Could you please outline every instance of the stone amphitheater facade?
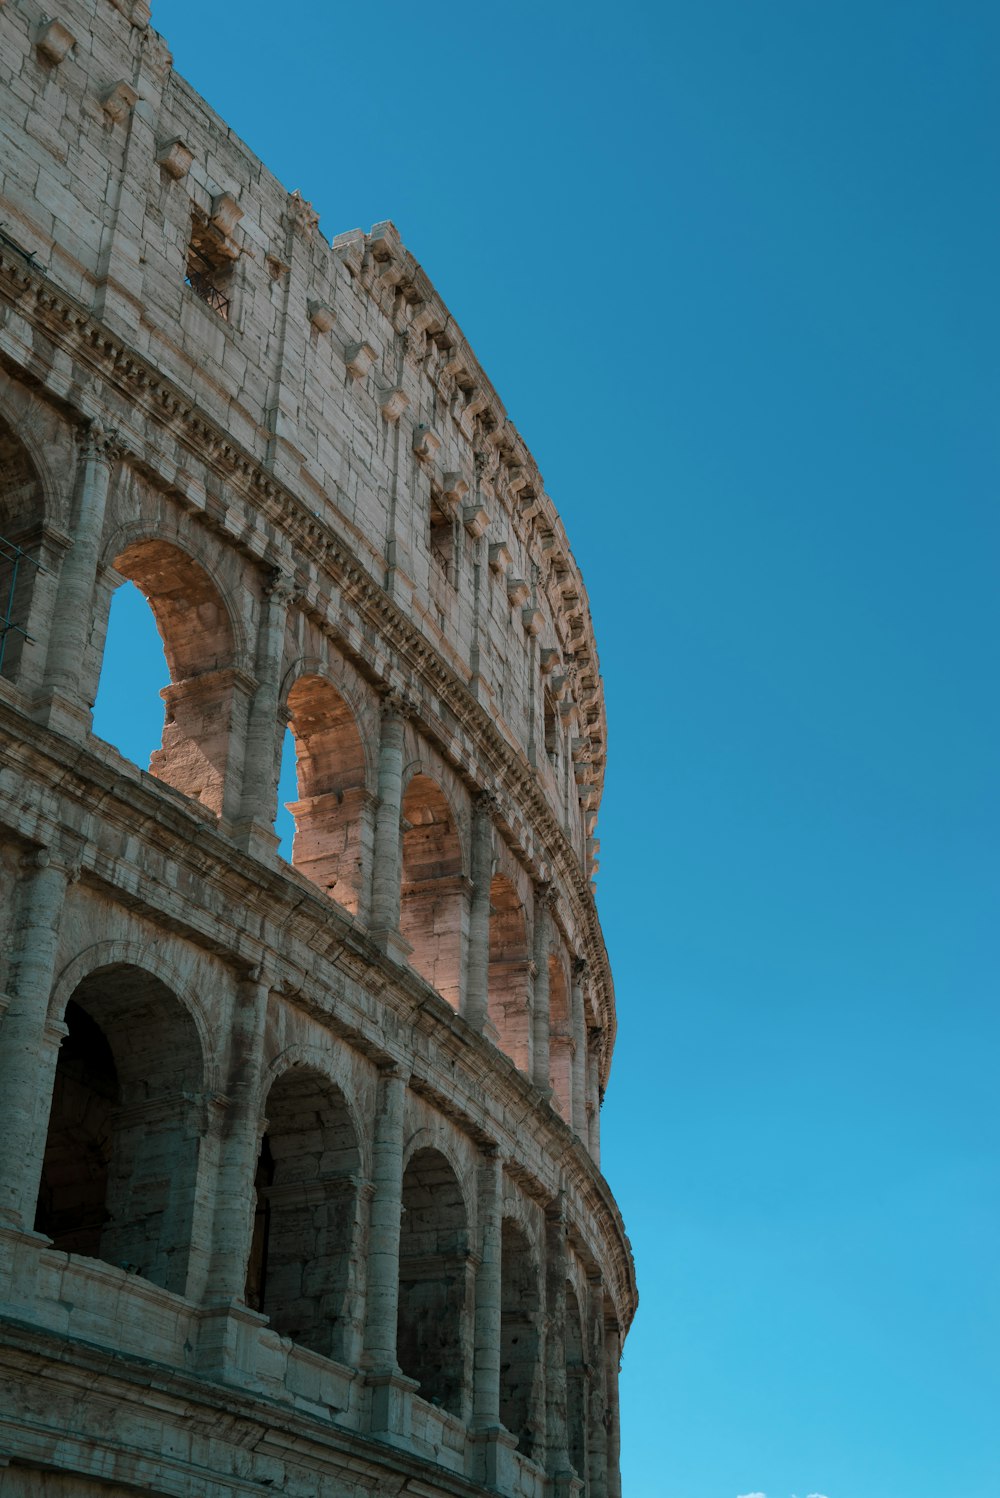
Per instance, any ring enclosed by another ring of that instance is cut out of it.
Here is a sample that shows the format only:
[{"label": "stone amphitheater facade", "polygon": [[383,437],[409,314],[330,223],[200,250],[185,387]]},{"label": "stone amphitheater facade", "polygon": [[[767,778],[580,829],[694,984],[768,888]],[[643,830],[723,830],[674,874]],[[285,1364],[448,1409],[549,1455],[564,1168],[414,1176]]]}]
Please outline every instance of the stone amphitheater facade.
[{"label": "stone amphitheater facade", "polygon": [[[0,1172],[0,1490],[6,1495],[411,1495],[619,1495],[617,1375],[637,1296],[629,1243],[599,1164],[599,1111],[615,1038],[614,993],[591,886],[605,750],[603,695],[585,587],[534,461],[443,302],[390,223],[324,240],[309,203],[284,189],[175,72],[142,0],[61,0],[53,18],[38,0],[0,3],[3,106],[0,205],[0,1085],[5,1133]],[[113,593],[127,578],[154,610],[169,670],[163,738],[147,773],[93,735],[91,723]],[[285,726],[294,732],[298,780],[292,864],[279,857],[273,823]]]}]

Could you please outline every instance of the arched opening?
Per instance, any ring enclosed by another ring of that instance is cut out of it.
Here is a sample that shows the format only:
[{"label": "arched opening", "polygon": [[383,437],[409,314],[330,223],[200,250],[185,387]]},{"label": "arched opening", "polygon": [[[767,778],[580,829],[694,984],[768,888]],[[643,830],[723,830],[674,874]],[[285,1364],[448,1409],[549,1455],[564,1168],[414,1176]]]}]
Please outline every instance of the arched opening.
[{"label": "arched opening", "polygon": [[112,744],[122,755],[140,766],[148,766],[155,751],[161,747],[164,723],[163,684],[170,679],[161,639],[152,610],[141,592],[133,583],[123,582],[111,597],[98,691],[93,705],[92,726],[96,736]]},{"label": "arched opening", "polygon": [[397,1359],[404,1374],[418,1380],[420,1397],[461,1415],[465,1383],[464,1345],[469,1294],[469,1273],[467,1217],[461,1189],[451,1165],[441,1153],[432,1149],[420,1149],[410,1159],[403,1177],[397,1346]]},{"label": "arched opening", "polygon": [[548,957],[549,983],[550,1035],[550,1078],[553,1105],[567,1123],[572,1121],[572,1093],[573,1039],[568,986],[564,965],[553,953]]},{"label": "arched opening", "polygon": [[372,826],[363,746],[354,717],[341,695],[326,679],[311,675],[295,681],[286,699],[295,743],[298,799],[286,806],[296,821],[291,862],[312,882],[353,914],[358,914],[364,883],[364,868],[371,858]]},{"label": "arched opening", "polygon": [[539,1362],[539,1324],[540,1304],[538,1268],[526,1236],[512,1219],[504,1219],[502,1227],[501,1264],[500,1411],[501,1423],[517,1438],[519,1450],[529,1457],[533,1455],[542,1427],[541,1410],[541,1372]]},{"label": "arched opening", "polygon": [[99,968],[77,986],[64,1014],[68,1030],[58,1057],[35,1224],[60,1249],[120,1265],[167,1289],[183,1294],[186,1284],[197,1169],[199,1129],[192,1115],[203,1089],[201,1046],[191,1015],[161,981],[131,964]]},{"label": "arched opening", "polygon": [[[160,691],[165,707],[161,746],[152,752],[149,771],[218,814],[222,814],[234,703],[234,645],[232,627],[222,597],[204,569],[174,545],[162,540],[146,540],[130,544],[113,561],[115,572],[136,586],[151,608],[163,646],[170,683]],[[134,693],[142,684],[131,680],[129,688]]]},{"label": "arched opening", "polygon": [[496,1035],[498,1045],[523,1072],[529,1070],[530,1052],[530,1016],[528,1000],[529,955],[524,907],[510,881],[504,875],[495,875],[491,881],[490,894],[488,993],[488,1016]]},{"label": "arched opening", "polygon": [[255,1214],[245,1293],[247,1304],[266,1315],[277,1332],[322,1355],[346,1360],[360,1316],[355,1255],[358,1184],[360,1161],[355,1130],[344,1098],[335,1086],[315,1070],[297,1068],[286,1072],[272,1085],[266,1104],[267,1130],[262,1139],[255,1183]]},{"label": "arched opening", "polygon": [[587,1450],[586,1429],[586,1370],[585,1366],[583,1328],[578,1299],[571,1284],[567,1284],[566,1304],[565,1346],[567,1393],[567,1443],[570,1461],[578,1477],[586,1483]]},{"label": "arched opening", "polygon": [[6,423],[0,421],[0,675],[11,681],[19,680],[25,652],[32,649],[32,610],[39,573],[39,560],[43,538],[44,500],[41,481],[24,445]]},{"label": "arched opening", "polygon": [[467,901],[459,838],[449,804],[439,786],[429,777],[419,773],[410,781],[403,800],[402,879],[400,931],[411,947],[410,964],[457,1010],[460,1006],[461,964],[467,914]]}]

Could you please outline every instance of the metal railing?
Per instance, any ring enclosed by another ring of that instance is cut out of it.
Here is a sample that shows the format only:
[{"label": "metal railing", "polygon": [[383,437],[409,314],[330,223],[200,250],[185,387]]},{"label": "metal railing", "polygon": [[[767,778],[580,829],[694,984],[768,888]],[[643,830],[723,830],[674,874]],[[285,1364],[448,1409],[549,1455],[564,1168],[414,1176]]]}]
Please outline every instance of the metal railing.
[{"label": "metal railing", "polygon": [[[20,569],[26,563],[35,568],[37,574],[46,570],[20,546],[0,536],[0,568],[10,567],[10,574],[6,586],[6,596],[3,602],[3,611],[0,615],[0,673],[2,673],[8,637],[12,634],[18,634],[28,643],[35,643],[26,628],[14,619],[14,613],[18,580]],[[0,581],[0,598],[3,598],[3,585]]]},{"label": "metal railing", "polygon": [[224,319],[229,321],[230,299],[216,283],[220,270],[205,256],[192,245],[189,250],[188,261],[185,283],[194,291],[196,295]]}]

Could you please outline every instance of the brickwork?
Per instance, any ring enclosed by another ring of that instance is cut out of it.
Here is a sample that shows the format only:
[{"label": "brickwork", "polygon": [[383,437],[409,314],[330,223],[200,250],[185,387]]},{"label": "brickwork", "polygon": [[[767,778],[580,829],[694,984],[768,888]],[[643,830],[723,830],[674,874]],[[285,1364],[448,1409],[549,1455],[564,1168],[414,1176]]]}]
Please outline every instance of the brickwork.
[{"label": "brickwork", "polygon": [[[630,1249],[599,1164],[599,1112],[614,1043],[614,994],[591,887],[605,747],[603,699],[585,589],[536,466],[444,304],[389,223],[324,240],[309,204],[284,189],[175,73],[143,0],[67,0],[54,18],[32,0],[0,4],[0,535],[26,559],[13,582],[11,550],[0,552],[0,583],[11,609],[0,670],[0,1088],[7,1130],[0,1188],[0,1487],[4,1493],[327,1494],[395,1493],[618,1496],[617,1365],[637,1300]],[[133,766],[91,732],[113,593],[126,578],[147,597],[165,647],[164,732],[148,768]],[[279,858],[273,826],[284,727],[294,734],[298,782],[292,862]]]}]

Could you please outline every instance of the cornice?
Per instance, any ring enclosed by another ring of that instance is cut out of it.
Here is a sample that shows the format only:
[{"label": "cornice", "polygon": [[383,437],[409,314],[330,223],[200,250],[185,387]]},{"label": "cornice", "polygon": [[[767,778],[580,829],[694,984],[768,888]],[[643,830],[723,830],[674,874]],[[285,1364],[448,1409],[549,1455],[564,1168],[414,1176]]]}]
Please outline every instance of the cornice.
[{"label": "cornice", "polygon": [[[335,585],[407,666],[439,696],[475,743],[491,776],[530,819],[586,936],[587,955],[592,964],[593,990],[603,1025],[601,1080],[606,1087],[616,1030],[613,981],[591,888],[572,846],[540,791],[535,773],[522,754],[514,752],[467,687],[403,611],[375,581],[340,535],[209,417],[177,384],[118,338],[77,301],[4,244],[0,243],[0,285],[23,316],[27,299],[34,299],[33,326],[40,322],[58,346],[87,362],[136,410],[167,427],[200,460],[215,471],[278,526],[301,553],[328,574]],[[36,385],[76,420],[101,417],[100,405],[82,412],[74,401],[51,392],[37,370],[28,370],[5,354],[7,366]],[[126,456],[142,466],[143,452],[130,450],[127,431],[115,434]],[[155,468],[151,477],[167,489],[174,488]],[[85,391],[72,387],[82,406]]]}]

